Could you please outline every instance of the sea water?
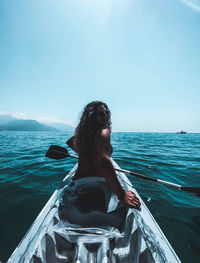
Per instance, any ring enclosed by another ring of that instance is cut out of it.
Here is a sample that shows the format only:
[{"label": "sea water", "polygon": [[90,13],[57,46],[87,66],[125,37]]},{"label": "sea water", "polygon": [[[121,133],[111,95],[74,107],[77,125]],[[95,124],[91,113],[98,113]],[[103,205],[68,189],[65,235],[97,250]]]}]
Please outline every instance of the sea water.
[{"label": "sea water", "polygon": [[[49,146],[53,144],[65,146],[66,140],[73,134],[61,132],[12,132],[0,131],[0,261],[5,262],[23,237],[40,211],[64,177],[72,168],[75,164],[77,160],[70,158],[59,160],[46,159],[45,154]],[[148,176],[187,186],[200,187],[200,134],[145,133],[112,133],[113,159],[124,169],[130,170]],[[191,262],[192,263],[200,263],[200,198],[193,195],[131,176],[128,177],[144,201],[161,228],[177,254],[183,263]]]}]

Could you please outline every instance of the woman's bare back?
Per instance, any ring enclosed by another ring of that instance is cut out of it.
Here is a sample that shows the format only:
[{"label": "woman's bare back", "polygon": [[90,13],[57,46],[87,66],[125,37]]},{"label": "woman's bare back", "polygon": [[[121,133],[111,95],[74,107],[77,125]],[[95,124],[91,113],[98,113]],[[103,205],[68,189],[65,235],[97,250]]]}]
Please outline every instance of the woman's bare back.
[{"label": "woman's bare back", "polygon": [[[119,199],[123,201],[127,206],[135,208],[139,208],[140,204],[139,200],[136,196],[132,191],[124,191],[124,190],[118,180],[110,158],[112,152],[112,148],[110,142],[110,133],[111,133],[110,129],[106,128],[101,131],[99,136],[95,138],[86,157],[84,156],[79,156],[78,165],[77,171],[74,176],[74,180],[76,180],[84,177],[93,176],[97,176],[104,177],[114,193],[118,196]],[[73,137],[67,141],[68,146],[78,153],[73,144]]]},{"label": "woman's bare back", "polygon": [[[110,130],[108,129],[103,129],[98,137],[95,138],[90,148],[90,150],[87,155],[88,156],[79,156],[78,165],[78,167],[74,177],[74,181],[75,180],[85,177],[96,176],[104,176],[103,174],[101,158],[103,154],[105,154],[110,157],[112,153],[112,147],[110,143]],[[75,150],[73,146],[69,139],[67,143],[73,150],[77,151]]]}]

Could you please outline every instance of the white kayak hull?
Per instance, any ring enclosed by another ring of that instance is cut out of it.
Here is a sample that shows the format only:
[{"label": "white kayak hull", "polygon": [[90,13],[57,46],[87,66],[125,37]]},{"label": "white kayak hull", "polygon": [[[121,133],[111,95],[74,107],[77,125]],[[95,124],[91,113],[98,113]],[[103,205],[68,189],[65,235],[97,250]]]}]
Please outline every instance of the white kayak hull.
[{"label": "white kayak hull", "polygon": [[[62,263],[66,262],[75,263],[119,263],[154,263],[180,263],[180,260],[171,246],[150,212],[128,179],[124,173],[117,172],[119,180],[125,190],[131,190],[135,192],[139,198],[141,203],[141,211],[133,209],[129,209],[127,214],[123,232],[121,233],[112,227],[103,229],[97,228],[81,228],[77,226],[64,226],[59,222],[58,211],[59,201],[65,185],[69,184],[76,170],[77,166],[75,166],[63,181],[59,189],[56,190],[36,219],[23,239],[12,254],[7,263]],[[120,167],[113,161],[113,165],[117,168]],[[113,197],[112,202],[117,201],[117,197]]]}]

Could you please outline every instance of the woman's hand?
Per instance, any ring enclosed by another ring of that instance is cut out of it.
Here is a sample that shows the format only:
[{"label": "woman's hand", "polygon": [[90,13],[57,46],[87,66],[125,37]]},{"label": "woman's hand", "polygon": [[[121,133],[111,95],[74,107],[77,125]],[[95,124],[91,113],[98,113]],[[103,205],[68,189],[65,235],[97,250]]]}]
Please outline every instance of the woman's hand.
[{"label": "woman's hand", "polygon": [[127,206],[131,208],[134,208],[140,210],[140,208],[141,204],[139,200],[135,194],[134,192],[130,191],[125,191],[125,193],[123,199],[121,201]]}]

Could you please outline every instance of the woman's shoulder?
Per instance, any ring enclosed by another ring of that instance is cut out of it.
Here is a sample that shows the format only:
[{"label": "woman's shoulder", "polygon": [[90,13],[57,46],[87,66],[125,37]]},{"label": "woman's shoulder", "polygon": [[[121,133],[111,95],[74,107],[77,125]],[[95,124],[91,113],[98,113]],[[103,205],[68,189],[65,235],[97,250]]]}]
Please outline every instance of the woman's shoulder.
[{"label": "woman's shoulder", "polygon": [[110,143],[110,138],[111,130],[108,128],[106,128],[101,131],[100,139],[100,143],[101,147],[103,147],[105,151],[106,148],[106,152],[109,153],[110,156],[112,152],[112,147]]},{"label": "woman's shoulder", "polygon": [[110,139],[110,136],[111,132],[109,128],[104,128],[106,129],[102,129],[100,135],[101,138],[104,139]]}]

